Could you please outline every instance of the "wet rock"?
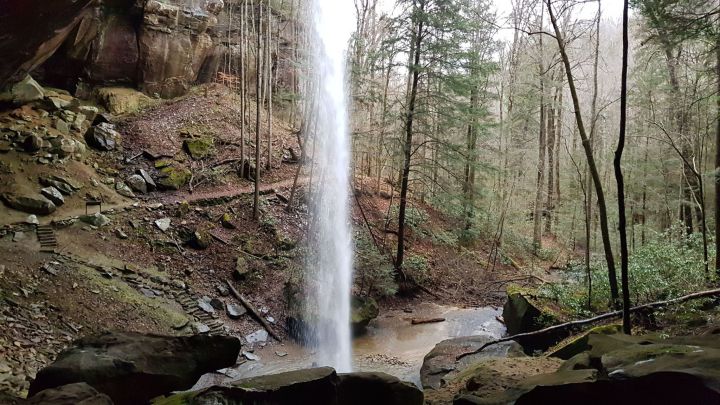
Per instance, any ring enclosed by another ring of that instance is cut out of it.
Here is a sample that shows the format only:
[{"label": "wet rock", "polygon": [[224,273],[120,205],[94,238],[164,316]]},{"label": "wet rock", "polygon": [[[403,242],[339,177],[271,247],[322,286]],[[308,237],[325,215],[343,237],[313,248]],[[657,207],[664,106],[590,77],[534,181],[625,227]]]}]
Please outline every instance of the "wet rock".
[{"label": "wet rock", "polygon": [[83,215],[79,217],[81,221],[97,227],[101,227],[110,224],[110,219],[104,215],[98,212],[94,214],[88,215]]},{"label": "wet rock", "polygon": [[42,138],[34,134],[28,134],[23,141],[23,148],[26,152],[31,153],[37,152],[42,148],[43,144]]},{"label": "wet rock", "polygon": [[363,297],[353,296],[351,300],[351,326],[353,330],[353,333],[357,335],[363,333],[371,320],[376,318],[379,314],[379,307],[376,301],[370,297]]},{"label": "wet rock", "polygon": [[88,145],[96,149],[103,151],[111,151],[115,149],[116,145],[120,138],[120,134],[115,129],[114,125],[107,123],[101,123],[96,126],[90,127],[85,134],[85,139]]},{"label": "wet rock", "polygon": [[113,405],[112,400],[107,395],[100,393],[95,389],[89,385],[83,382],[78,382],[44,390],[39,392],[22,403],[28,405],[75,405],[79,404],[84,405]]},{"label": "wet rock", "polygon": [[169,218],[160,218],[154,222],[157,227],[163,232],[167,231],[170,227],[171,223],[171,219]]},{"label": "wet rock", "polygon": [[498,344],[487,347],[482,352],[465,357],[458,362],[457,357],[458,355],[473,351],[490,341],[495,340],[492,336],[483,335],[447,339],[437,344],[424,358],[420,372],[421,385],[425,388],[439,388],[443,380],[462,372],[470,366],[482,359],[497,357],[523,357],[524,354],[520,345],[512,341]]},{"label": "wet rock", "polygon": [[241,305],[231,303],[226,305],[226,312],[229,318],[235,320],[241,318],[245,313],[246,315],[247,311],[245,307]]},{"label": "wet rock", "polygon": [[205,373],[234,365],[240,350],[240,341],[232,337],[199,335],[174,337],[133,333],[107,333],[102,335],[83,338],[75,342],[72,348],[60,354],[54,363],[38,372],[36,378],[30,386],[29,395],[33,396],[43,390],[77,382],[85,382],[100,392],[107,394],[115,404],[129,404],[146,403],[156,396],[179,390],[188,390]]},{"label": "wet rock", "polygon": [[130,198],[135,198],[135,195],[130,187],[129,187],[123,182],[118,182],[116,183],[115,184],[115,189],[117,193],[125,197]]},{"label": "wet rock", "polygon": [[194,160],[198,160],[203,159],[210,156],[214,153],[214,142],[212,138],[206,137],[197,137],[199,138],[188,139],[184,141],[183,146],[186,151]]},{"label": "wet rock", "polygon": [[381,372],[354,372],[356,373],[339,374],[338,397],[338,404],[351,405],[377,404],[396,405],[424,405],[424,396],[423,392],[411,383],[399,380],[398,378]]},{"label": "wet rock", "polygon": [[267,331],[263,329],[260,329],[250,334],[245,336],[245,340],[250,344],[257,343],[262,343],[267,341],[268,337],[269,336]]},{"label": "wet rock", "polygon": [[159,173],[159,177],[155,183],[162,189],[169,190],[178,190],[188,184],[192,175],[189,169],[180,167],[167,166],[161,169]]},{"label": "wet rock", "polygon": [[139,192],[144,194],[148,192],[147,184],[142,176],[138,174],[134,174],[126,178],[125,183],[134,191]]},{"label": "wet rock", "polygon": [[138,169],[138,173],[143,179],[145,181],[146,185],[148,191],[152,191],[156,190],[157,187],[154,181],[150,175],[143,169]]},{"label": "wet rock", "polygon": [[63,205],[65,201],[63,195],[55,187],[52,186],[41,189],[41,194],[51,201],[57,206]]},{"label": "wet rock", "polygon": [[52,203],[52,202],[41,197],[37,197],[9,194],[11,193],[1,194],[0,197],[4,203],[11,208],[28,213],[39,215],[48,215],[52,213],[56,210],[56,205]]},{"label": "wet rock", "polygon": [[281,357],[285,357],[289,354],[287,352],[281,351],[275,351],[276,356]]}]

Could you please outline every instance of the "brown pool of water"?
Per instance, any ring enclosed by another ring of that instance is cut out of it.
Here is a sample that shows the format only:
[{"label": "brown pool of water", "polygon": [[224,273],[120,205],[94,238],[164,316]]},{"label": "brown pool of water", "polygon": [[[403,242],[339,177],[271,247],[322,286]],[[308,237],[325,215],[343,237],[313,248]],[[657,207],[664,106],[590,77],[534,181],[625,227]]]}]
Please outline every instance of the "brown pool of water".
[{"label": "brown pool of water", "polygon": [[[412,308],[412,311],[392,310],[383,313],[368,326],[367,333],[353,340],[353,371],[381,371],[420,385],[420,370],[424,356],[438,343],[448,338],[476,335],[487,335],[498,338],[505,332],[505,326],[495,318],[502,312],[498,309],[489,307],[473,308],[459,308],[428,303],[423,303]],[[246,362],[232,369],[225,369],[220,373],[206,374],[198,383],[198,387],[226,383],[238,379],[293,370],[315,366],[315,351],[292,342],[255,348],[253,353],[259,360]],[[412,325],[412,318],[422,319],[429,318],[446,318],[443,322]]]}]

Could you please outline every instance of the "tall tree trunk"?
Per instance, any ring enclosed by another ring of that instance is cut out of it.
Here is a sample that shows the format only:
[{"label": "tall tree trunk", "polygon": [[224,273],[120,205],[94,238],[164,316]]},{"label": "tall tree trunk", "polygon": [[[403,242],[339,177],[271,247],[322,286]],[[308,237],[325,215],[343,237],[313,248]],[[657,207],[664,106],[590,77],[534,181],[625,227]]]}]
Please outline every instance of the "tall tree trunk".
[{"label": "tall tree trunk", "polygon": [[625,0],[623,11],[623,39],[621,85],[619,139],[613,162],[618,192],[618,206],[621,261],[621,280],[623,307],[623,333],[631,335],[630,302],[629,282],[628,273],[628,248],[626,228],[625,198],[624,181],[621,164],[625,144],[626,130],[627,102],[627,76],[628,54],[628,0]]},{"label": "tall tree trunk", "polygon": [[255,143],[255,159],[254,182],[253,216],[256,220],[259,219],[259,197],[260,175],[261,166],[260,161],[260,139],[261,120],[260,111],[262,106],[261,103],[261,61],[262,57],[261,50],[261,33],[262,7],[259,7],[259,18],[257,19],[256,42],[256,110]]},{"label": "tall tree trunk", "polygon": [[604,250],[608,269],[609,282],[612,304],[618,306],[619,295],[615,265],[609,233],[606,204],[604,192],[589,140],[583,123],[579,99],[575,85],[569,58],[565,49],[565,44],[551,5],[551,0],[545,0],[553,27],[555,34],[555,38],[559,48],[565,71],[573,103],[574,111],[579,134],[581,138],[590,171],[594,184],[598,202],[600,224]]},{"label": "tall tree trunk", "polygon": [[547,141],[548,169],[547,192],[545,208],[546,212],[545,231],[549,236],[552,232],[552,226],[554,210],[555,173],[556,132],[555,125],[555,111],[557,99],[557,93],[556,93],[549,107],[547,122]]},{"label": "tall tree trunk", "polygon": [[[413,61],[410,67],[411,76],[410,91],[405,121],[404,159],[401,180],[398,222],[398,240],[395,267],[400,276],[404,277],[404,273],[402,269],[404,257],[405,216],[407,203],[408,185],[411,163],[411,158],[413,134],[413,121],[415,117],[415,112],[416,98],[418,90],[420,67],[422,36],[423,38],[424,16],[419,16],[416,28],[413,34]],[[415,12],[424,14],[425,0],[418,0],[414,2]]]},{"label": "tall tree trunk", "polygon": [[265,74],[266,78],[267,120],[267,137],[266,170],[271,170],[272,166],[272,138],[273,134],[272,125],[272,58],[271,25],[272,12],[271,11],[270,0],[267,0],[266,7],[267,7],[266,36],[265,46],[266,60]]},{"label": "tall tree trunk", "polygon": [[[536,192],[533,217],[533,248],[536,255],[542,247],[542,222],[543,216],[542,197],[544,185],[545,157],[547,145],[545,129],[545,122],[544,79],[543,46],[542,35],[540,35],[539,40],[540,55],[539,66],[540,107],[538,151],[537,174]],[[539,17],[539,28],[541,32],[543,28],[543,14],[541,9],[541,13]]]},{"label": "tall tree trunk", "polygon": [[[720,97],[716,97],[716,134],[715,145],[716,149],[715,158],[715,237],[715,248],[716,252],[715,271],[720,278]],[[716,40],[715,44],[716,52],[716,69],[717,91],[720,95],[720,25],[716,29]]]}]

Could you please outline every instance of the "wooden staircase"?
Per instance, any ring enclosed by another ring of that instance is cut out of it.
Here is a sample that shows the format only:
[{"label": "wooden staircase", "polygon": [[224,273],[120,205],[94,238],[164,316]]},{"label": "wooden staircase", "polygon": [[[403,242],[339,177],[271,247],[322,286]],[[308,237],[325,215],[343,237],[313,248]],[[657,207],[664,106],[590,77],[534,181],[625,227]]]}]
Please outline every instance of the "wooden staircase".
[{"label": "wooden staircase", "polygon": [[41,247],[39,251],[46,252],[54,252],[58,245],[56,237],[53,228],[49,225],[37,225],[36,231],[37,237]]}]

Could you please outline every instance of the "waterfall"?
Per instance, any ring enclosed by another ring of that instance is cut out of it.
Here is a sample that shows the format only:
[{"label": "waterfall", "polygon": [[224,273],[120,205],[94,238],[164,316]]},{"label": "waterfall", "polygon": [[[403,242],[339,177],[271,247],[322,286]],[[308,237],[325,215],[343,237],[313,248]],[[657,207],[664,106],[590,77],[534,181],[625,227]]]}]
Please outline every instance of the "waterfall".
[{"label": "waterfall", "polygon": [[353,256],[349,218],[349,171],[351,155],[349,138],[346,53],[353,24],[351,13],[352,5],[349,0],[311,0],[310,18],[312,22],[310,63],[312,90],[306,98],[311,104],[307,120],[312,152],[308,152],[312,159],[313,181],[310,199],[311,217],[309,228],[309,250],[306,275],[307,294],[306,317],[308,324],[307,337],[316,348],[317,364],[331,366],[341,373],[351,371],[350,299],[352,278],[352,260]]}]

